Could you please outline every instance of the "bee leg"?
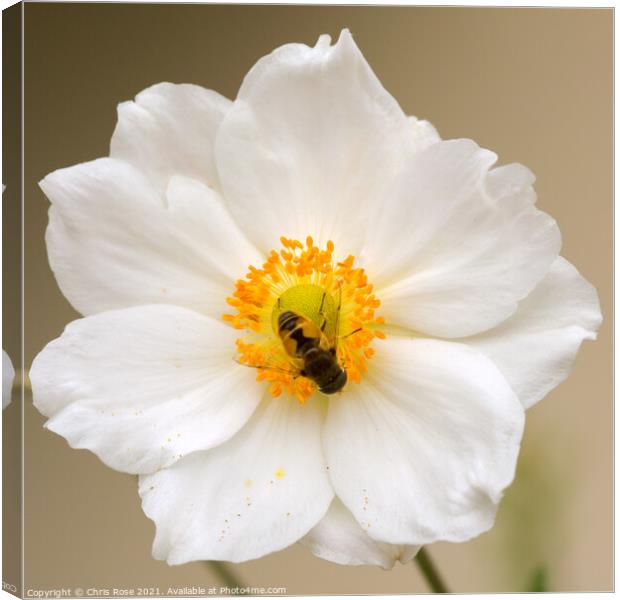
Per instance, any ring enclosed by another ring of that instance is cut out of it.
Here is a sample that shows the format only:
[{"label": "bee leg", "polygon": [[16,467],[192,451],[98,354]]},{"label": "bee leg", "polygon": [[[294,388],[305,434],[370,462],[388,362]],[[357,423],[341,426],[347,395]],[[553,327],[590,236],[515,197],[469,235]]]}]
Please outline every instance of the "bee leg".
[{"label": "bee leg", "polygon": [[334,334],[334,339],[337,341],[339,337],[340,319],[340,314],[342,302],[342,287],[340,287],[339,292],[338,305],[336,311],[336,320]]},{"label": "bee leg", "polygon": [[326,292],[324,292],[322,298],[318,313],[322,316],[323,320],[320,329],[323,333],[327,324],[327,319],[324,313],[323,312],[324,303],[326,295]]}]

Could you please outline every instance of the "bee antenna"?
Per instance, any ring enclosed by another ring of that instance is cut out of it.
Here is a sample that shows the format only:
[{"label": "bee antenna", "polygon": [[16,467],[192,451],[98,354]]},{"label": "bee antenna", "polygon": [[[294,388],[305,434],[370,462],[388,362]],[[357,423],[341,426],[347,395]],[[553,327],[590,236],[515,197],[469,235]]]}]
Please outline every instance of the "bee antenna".
[{"label": "bee antenna", "polygon": [[358,328],[344,336],[343,337],[342,339],[344,339],[362,330],[364,328],[360,327]]}]

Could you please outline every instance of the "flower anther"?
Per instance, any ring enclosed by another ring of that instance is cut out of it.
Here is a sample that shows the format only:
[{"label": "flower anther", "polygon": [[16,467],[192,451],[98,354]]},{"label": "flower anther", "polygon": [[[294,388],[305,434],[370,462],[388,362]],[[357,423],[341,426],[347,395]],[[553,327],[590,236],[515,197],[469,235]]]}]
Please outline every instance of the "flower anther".
[{"label": "flower anther", "polygon": [[334,244],[329,240],[323,250],[315,244],[312,237],[308,236],[304,244],[298,240],[281,237],[282,249],[272,250],[261,269],[250,265],[246,278],[237,281],[233,295],[226,300],[236,310],[236,314],[224,314],[223,319],[246,333],[236,341],[240,363],[257,369],[257,380],[267,382],[270,393],[276,398],[284,391],[294,396],[303,404],[317,388],[316,382],[304,375],[303,361],[293,357],[294,349],[284,344],[279,325],[280,315],[289,312],[312,324],[307,326],[330,349],[341,368],[345,370],[349,381],[359,384],[366,369],[366,362],[375,354],[371,344],[375,338],[384,339],[383,318],[375,314],[381,302],[373,293],[373,288],[363,268],[354,267],[355,259],[350,255],[340,262],[334,259]]}]

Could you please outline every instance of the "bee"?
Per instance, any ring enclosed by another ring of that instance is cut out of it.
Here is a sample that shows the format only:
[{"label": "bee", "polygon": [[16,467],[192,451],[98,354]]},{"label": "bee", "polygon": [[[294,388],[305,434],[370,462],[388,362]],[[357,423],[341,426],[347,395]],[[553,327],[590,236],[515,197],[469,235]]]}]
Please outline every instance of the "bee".
[{"label": "bee", "polygon": [[[323,318],[320,327],[311,319],[290,309],[283,309],[280,297],[275,308],[278,315],[274,323],[274,329],[280,339],[282,346],[289,361],[294,369],[285,369],[278,365],[255,365],[239,363],[252,368],[274,370],[294,375],[294,379],[301,376],[309,379],[316,384],[320,392],[327,394],[334,394],[342,390],[348,380],[346,369],[340,365],[337,355],[337,342],[339,338],[340,311],[342,300],[340,289],[340,297],[335,312],[336,316],[333,335],[331,339],[324,333],[328,322],[323,310],[327,294],[323,293],[317,314]],[[342,337],[346,338],[360,331],[361,327]]]},{"label": "bee", "polygon": [[299,368],[299,375],[308,378],[316,384],[320,392],[327,394],[333,394],[339,392],[345,385],[347,381],[346,370],[341,367],[337,359],[336,346],[331,344],[324,333],[325,319],[320,329],[315,323],[303,316],[287,309],[278,316],[278,334],[290,361]]}]

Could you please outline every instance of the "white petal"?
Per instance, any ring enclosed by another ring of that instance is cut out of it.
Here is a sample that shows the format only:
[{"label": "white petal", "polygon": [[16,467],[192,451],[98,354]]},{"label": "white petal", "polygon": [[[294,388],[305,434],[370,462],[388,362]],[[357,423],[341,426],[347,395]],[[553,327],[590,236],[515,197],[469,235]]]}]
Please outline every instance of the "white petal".
[{"label": "white petal", "polygon": [[135,305],[155,303],[176,304],[219,318],[229,308],[224,300],[232,291],[235,279],[243,276],[250,261],[258,260],[257,255],[236,227],[216,193],[198,182],[179,177],[171,179],[167,201],[133,166],[115,159],[101,159],[52,172],[40,184],[52,204],[46,238],[50,263],[62,292],[82,315]]},{"label": "white petal", "polygon": [[350,512],[339,499],[335,497],[328,512],[323,518],[300,542],[318,557],[343,565],[372,565],[379,566],[385,569],[391,569],[397,560],[404,563],[412,559],[421,547],[419,546],[396,545],[378,542],[370,537],[361,527]]},{"label": "white petal", "polygon": [[132,473],[148,473],[171,464],[187,453],[216,446],[229,438],[241,428],[259,403],[264,387],[257,383],[252,369],[243,368],[234,361],[236,332],[222,323],[183,308],[161,305],[151,305],[101,313],[69,324],[61,337],[51,343],[35,358],[30,372],[35,407],[50,419],[45,426],[66,438],[72,447],[89,449],[111,468]]},{"label": "white petal", "polygon": [[181,177],[174,177],[170,180],[167,196],[169,209],[174,215],[174,220],[193,245],[189,250],[202,270],[209,273],[209,278],[219,281],[227,290],[227,295],[231,295],[234,280],[246,274],[249,265],[257,266],[263,263],[264,259],[241,232],[218,195],[198,181]]},{"label": "white petal", "polygon": [[519,198],[535,203],[537,199],[533,187],[535,180],[534,174],[526,167],[518,163],[512,163],[493,168],[489,171],[485,180],[486,192],[490,198],[499,199],[503,200]]},{"label": "white petal", "polygon": [[144,90],[137,95],[134,101],[124,102],[118,106],[118,122],[111,141],[110,155],[115,158],[122,159],[130,163],[147,175],[150,180],[165,190],[170,177],[176,174],[191,177],[215,188],[220,186],[214,159],[214,145],[215,135],[224,116],[232,103],[217,93],[195,85],[160,83]]},{"label": "white petal", "polygon": [[[515,312],[519,300],[526,296],[546,273],[559,251],[560,235],[555,220],[533,206],[530,180],[524,177],[524,169],[504,168],[496,175],[488,170],[497,158],[493,153],[481,149],[471,140],[454,140],[434,143],[414,157],[406,174],[387,198],[381,210],[372,217],[363,259],[382,304],[382,313],[389,322],[439,337],[460,337],[488,330]],[[506,179],[513,179],[512,187]]]},{"label": "white petal", "polygon": [[461,344],[434,340],[400,338],[383,340],[361,383],[330,404],[324,435],[324,445],[330,474],[336,493],[369,535],[377,540],[397,544],[422,545],[440,540],[462,542],[490,529],[503,489],[512,481],[523,427],[523,410],[513,392],[492,362],[477,351]]},{"label": "white petal", "polygon": [[441,140],[441,139],[435,127],[428,120],[421,120],[413,116],[409,116],[408,118],[415,142],[416,151],[420,151]]},{"label": "white petal", "polygon": [[334,494],[328,479],[320,443],[320,427],[323,416],[314,398],[302,406],[295,399],[266,397],[246,426],[226,444],[207,452],[193,454],[167,469],[140,478],[140,492],[145,513],[156,523],[156,535],[153,548],[154,558],[167,560],[169,564],[178,564],[196,560],[224,560],[238,562],[254,559],[283,548],[297,541],[313,527],[326,512]]},{"label": "white petal", "polygon": [[233,213],[261,250],[266,252],[276,244],[280,235],[304,240],[308,234],[321,243],[332,238],[339,253],[355,252],[361,243],[368,203],[381,201],[383,189],[401,163],[406,149],[411,149],[415,143],[409,122],[395,100],[385,91],[360,52],[348,31],[344,29],[336,45],[330,46],[330,37],[322,36],[314,49],[301,44],[286,44],[257,62],[245,78],[237,99],[223,121],[216,140],[216,158],[226,199],[231,202]]},{"label": "white petal", "polygon": [[11,401],[11,397],[12,389],[15,373],[11,360],[6,351],[2,350],[2,409],[6,408]]},{"label": "white petal", "polygon": [[565,259],[558,257],[545,277],[528,297],[520,303],[518,310],[512,317],[487,333],[463,340],[491,358],[506,378],[524,406],[528,408],[537,402],[567,377],[571,370],[582,341],[596,339],[596,332],[602,319],[597,293],[594,287]]}]

